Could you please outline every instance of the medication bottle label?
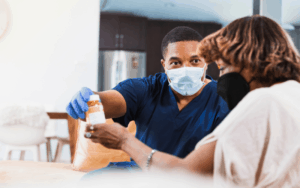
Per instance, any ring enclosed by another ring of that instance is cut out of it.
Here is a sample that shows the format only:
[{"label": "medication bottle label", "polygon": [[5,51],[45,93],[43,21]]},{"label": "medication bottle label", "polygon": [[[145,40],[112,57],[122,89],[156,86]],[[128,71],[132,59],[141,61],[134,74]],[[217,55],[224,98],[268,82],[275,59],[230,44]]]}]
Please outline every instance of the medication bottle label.
[{"label": "medication bottle label", "polygon": [[103,111],[101,112],[97,112],[91,113],[89,114],[90,124],[92,125],[104,123],[106,122],[105,116],[103,112]]}]

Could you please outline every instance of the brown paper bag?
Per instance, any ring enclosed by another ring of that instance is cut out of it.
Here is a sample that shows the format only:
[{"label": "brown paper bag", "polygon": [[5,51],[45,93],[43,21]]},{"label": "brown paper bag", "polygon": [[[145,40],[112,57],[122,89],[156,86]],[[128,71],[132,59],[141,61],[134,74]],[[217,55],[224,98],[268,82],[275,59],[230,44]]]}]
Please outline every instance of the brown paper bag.
[{"label": "brown paper bag", "polygon": [[[109,162],[113,162],[130,161],[130,156],[121,150],[107,149],[102,145],[98,143],[94,143],[90,140],[84,137],[86,126],[86,122],[80,121],[77,134],[77,138],[75,154],[74,159],[72,166],[73,169],[79,171],[83,171],[87,172],[98,169],[106,167],[109,163]],[[127,128],[134,136],[136,132],[136,126],[134,121],[129,123]],[[112,119],[107,119],[106,122],[110,124],[114,123]]]}]

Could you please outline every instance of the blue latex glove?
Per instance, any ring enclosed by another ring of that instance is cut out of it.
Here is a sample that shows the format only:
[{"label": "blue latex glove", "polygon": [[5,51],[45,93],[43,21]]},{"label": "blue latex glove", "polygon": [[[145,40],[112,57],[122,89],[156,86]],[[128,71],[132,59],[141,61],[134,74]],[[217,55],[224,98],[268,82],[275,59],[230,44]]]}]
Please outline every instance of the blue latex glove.
[{"label": "blue latex glove", "polygon": [[80,91],[75,94],[71,101],[68,105],[66,109],[66,110],[69,115],[75,119],[82,118],[80,119],[85,119],[85,112],[88,111],[88,107],[87,103],[89,99],[90,95],[92,95],[94,94],[91,89],[87,88],[88,87],[83,87]]}]

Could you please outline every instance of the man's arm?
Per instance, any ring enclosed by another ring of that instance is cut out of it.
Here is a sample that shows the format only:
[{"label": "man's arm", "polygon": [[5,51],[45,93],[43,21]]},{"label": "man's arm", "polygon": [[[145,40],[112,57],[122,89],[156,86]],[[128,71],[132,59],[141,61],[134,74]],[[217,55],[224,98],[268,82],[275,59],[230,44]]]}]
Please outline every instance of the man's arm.
[{"label": "man's arm", "polygon": [[107,90],[109,91],[97,92],[93,92],[94,94],[98,94],[101,100],[101,102],[103,106],[106,119],[113,118],[117,118],[125,115],[127,109],[126,102],[123,96],[118,91],[114,90]]},{"label": "man's arm", "polygon": [[[128,89],[122,92],[121,93],[122,89],[120,85],[118,90],[112,90],[101,92],[94,92],[90,89],[86,87],[84,87],[79,91],[75,94],[67,106],[66,109],[67,112],[72,118],[77,119],[79,118],[85,121],[85,112],[89,111],[88,110],[88,106],[87,103],[89,100],[90,96],[94,94],[98,94],[100,98],[103,105],[106,118],[117,118],[125,115],[127,108],[128,105],[125,99],[125,98],[127,98],[122,96],[127,94],[125,93],[131,93],[129,92],[133,90],[132,89]],[[127,84],[122,84],[125,85]]]},{"label": "man's arm", "polygon": [[117,118],[121,119],[125,114],[129,115],[125,118],[127,122],[119,122],[126,125],[129,121],[134,120],[136,113],[140,104],[144,100],[147,95],[149,87],[149,83],[148,83],[147,79],[140,79],[137,78],[133,79],[128,79],[119,83],[116,87],[111,90],[107,91],[99,92],[93,92],[90,88],[84,87],[79,91],[75,94],[67,106],[66,110],[69,115],[75,119],[79,118],[85,120],[85,112],[88,111],[88,107],[87,103],[91,95],[98,94],[100,98],[103,105],[106,118]]}]

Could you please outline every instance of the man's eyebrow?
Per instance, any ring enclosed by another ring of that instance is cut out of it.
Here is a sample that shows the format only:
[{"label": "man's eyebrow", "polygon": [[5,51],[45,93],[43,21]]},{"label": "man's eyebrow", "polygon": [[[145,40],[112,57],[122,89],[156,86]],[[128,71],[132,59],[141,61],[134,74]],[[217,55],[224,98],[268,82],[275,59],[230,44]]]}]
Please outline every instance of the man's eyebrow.
[{"label": "man's eyebrow", "polygon": [[170,57],[169,60],[180,60],[180,58],[176,57]]},{"label": "man's eyebrow", "polygon": [[198,55],[194,55],[190,57],[191,59],[198,58],[200,57]]}]

